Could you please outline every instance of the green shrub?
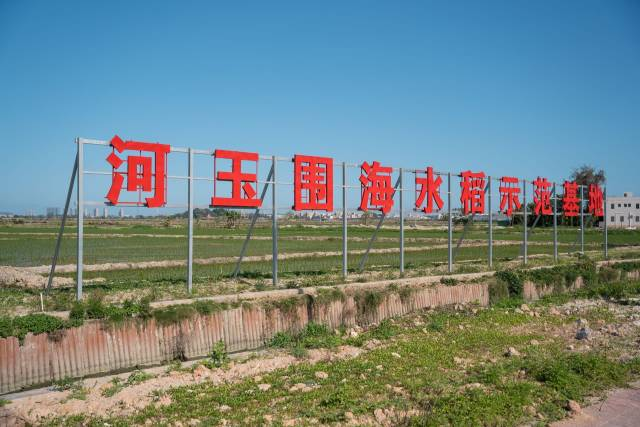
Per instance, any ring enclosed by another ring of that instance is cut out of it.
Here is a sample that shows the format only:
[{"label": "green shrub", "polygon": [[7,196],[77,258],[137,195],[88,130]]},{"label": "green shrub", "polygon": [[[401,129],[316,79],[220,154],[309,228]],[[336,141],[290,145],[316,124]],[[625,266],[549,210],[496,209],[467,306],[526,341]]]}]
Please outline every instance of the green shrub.
[{"label": "green shrub", "polygon": [[229,359],[224,342],[220,339],[213,347],[207,358],[203,363],[203,365],[211,369],[215,368],[219,368],[226,365],[228,363]]},{"label": "green shrub", "polygon": [[524,288],[524,281],[523,274],[517,271],[513,270],[503,270],[495,272],[495,276],[498,282],[504,282],[507,286],[508,292],[510,297],[522,297]]}]

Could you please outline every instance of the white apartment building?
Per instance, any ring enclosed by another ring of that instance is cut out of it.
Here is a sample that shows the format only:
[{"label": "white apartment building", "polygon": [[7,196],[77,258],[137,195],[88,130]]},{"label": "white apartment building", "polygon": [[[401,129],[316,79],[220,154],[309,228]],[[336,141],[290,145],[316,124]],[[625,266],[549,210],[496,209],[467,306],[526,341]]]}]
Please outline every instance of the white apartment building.
[{"label": "white apartment building", "polygon": [[614,228],[616,227],[621,228],[640,227],[640,197],[634,197],[630,192],[625,192],[622,197],[607,197],[607,226]]}]

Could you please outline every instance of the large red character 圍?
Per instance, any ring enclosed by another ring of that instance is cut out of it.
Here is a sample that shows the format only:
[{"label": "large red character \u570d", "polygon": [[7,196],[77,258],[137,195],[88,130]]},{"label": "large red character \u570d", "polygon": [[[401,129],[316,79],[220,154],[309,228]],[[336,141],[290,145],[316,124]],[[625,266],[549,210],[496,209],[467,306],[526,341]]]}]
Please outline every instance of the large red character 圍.
[{"label": "large red character \u570d", "polygon": [[517,177],[501,177],[500,182],[499,192],[501,196],[500,208],[507,216],[511,217],[514,209],[518,210],[522,207],[518,197],[521,189],[518,187],[519,181]]},{"label": "large red character \u570d", "polygon": [[[105,198],[113,205],[125,205],[146,206],[151,208],[164,206],[166,202],[166,173],[167,155],[171,149],[169,145],[134,141],[124,141],[116,134],[110,141],[110,145],[113,149],[111,154],[106,159],[112,167],[112,184]],[[126,191],[138,192],[138,201],[132,202],[119,201],[120,194],[123,186],[125,175],[127,179]],[[121,159],[116,153],[121,153],[126,150],[137,151],[139,155],[127,156],[126,160]],[[142,192],[153,192],[153,197],[147,197],[142,202]],[[118,170],[123,163],[126,163],[126,172]],[[142,152],[154,154],[152,156],[143,156]]]},{"label": "large red character \u570d", "polygon": [[476,172],[466,171],[461,173],[461,182],[460,184],[462,191],[460,199],[463,207],[463,212],[465,215],[472,214],[484,214],[485,196],[485,176],[484,172]]},{"label": "large red character \u570d", "polygon": [[590,184],[589,189],[589,203],[588,207],[589,211],[593,216],[597,217],[601,217],[604,215],[603,200],[603,193],[601,188],[596,184]]},{"label": "large red character \u570d", "polygon": [[318,210],[333,211],[333,158],[301,155],[294,155],[294,204],[293,209],[297,211],[306,210]]},{"label": "large red character \u570d", "polygon": [[392,167],[382,167],[378,161],[375,161],[371,164],[364,162],[361,166],[361,175],[359,179],[361,183],[362,192],[361,197],[361,203],[359,209],[367,212],[369,208],[381,210],[385,215],[389,213],[393,205],[393,196],[395,191],[391,184],[391,179]]},{"label": "large red character \u570d", "polygon": [[426,213],[433,213],[433,204],[435,203],[438,209],[442,209],[443,205],[443,202],[440,196],[440,192],[439,188],[442,183],[442,178],[438,174],[437,179],[434,180],[433,168],[430,165],[425,171],[425,176],[419,176],[417,171],[415,176],[416,196],[417,194],[415,205],[416,209],[420,210],[426,198],[427,202],[422,210]]},{"label": "large red character \u570d", "polygon": [[[216,149],[214,153],[214,195],[211,200],[211,207],[234,207],[238,208],[247,207],[257,207],[261,206],[262,201],[256,197],[257,192],[253,185],[257,185],[257,168],[259,157],[258,153],[223,150]],[[231,197],[219,196],[216,184],[221,181],[231,182]],[[218,166],[217,161],[221,159],[226,159],[231,160],[231,171],[217,171]],[[252,162],[255,166],[255,172],[251,173],[243,172],[242,168],[243,162]]]},{"label": "large red character \u570d", "polygon": [[563,185],[564,192],[563,197],[563,206],[564,216],[569,217],[574,217],[578,216],[580,208],[579,204],[579,200],[577,196],[578,186],[576,182],[565,181]]},{"label": "large red character \u570d", "polygon": [[538,177],[537,179],[533,181],[534,189],[534,195],[533,199],[534,203],[534,213],[539,216],[542,215],[552,215],[552,210],[550,201],[551,199],[551,190],[550,192],[551,183],[545,178]]}]

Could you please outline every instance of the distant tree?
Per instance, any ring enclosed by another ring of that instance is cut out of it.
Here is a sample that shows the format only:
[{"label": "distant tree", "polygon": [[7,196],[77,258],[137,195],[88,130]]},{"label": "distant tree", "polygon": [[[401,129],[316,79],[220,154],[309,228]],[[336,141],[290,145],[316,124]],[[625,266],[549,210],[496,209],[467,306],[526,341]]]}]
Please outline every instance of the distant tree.
[{"label": "distant tree", "polygon": [[224,214],[226,219],[226,227],[229,228],[235,228],[237,222],[240,218],[240,213],[236,211],[230,210],[226,210]]},{"label": "distant tree", "polygon": [[583,165],[574,169],[571,174],[570,180],[578,183],[576,184],[588,186],[592,184],[603,185],[606,183],[606,177],[603,169],[597,170],[593,167],[588,165]]}]

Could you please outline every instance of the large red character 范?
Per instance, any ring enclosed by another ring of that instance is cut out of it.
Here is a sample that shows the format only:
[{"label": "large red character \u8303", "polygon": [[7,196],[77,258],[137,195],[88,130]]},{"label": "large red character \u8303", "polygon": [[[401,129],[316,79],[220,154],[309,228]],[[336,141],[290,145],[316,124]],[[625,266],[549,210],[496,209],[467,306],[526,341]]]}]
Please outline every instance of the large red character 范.
[{"label": "large red character \u8303", "polygon": [[484,172],[476,172],[466,171],[461,173],[461,181],[460,185],[462,189],[461,197],[460,199],[463,206],[463,213],[466,215],[471,214],[484,214],[485,196],[485,176]]},{"label": "large red character \u8303", "polygon": [[565,181],[563,185],[564,190],[563,199],[563,206],[564,216],[569,217],[574,217],[578,216],[580,208],[579,204],[579,200],[577,196],[578,186],[576,182]]},{"label": "large red character \u8303", "polygon": [[381,210],[385,215],[389,213],[393,205],[393,196],[395,191],[391,184],[391,179],[392,167],[382,167],[378,161],[375,161],[371,164],[364,162],[361,166],[361,175],[359,179],[361,183],[361,203],[359,209],[367,212],[369,208]]},{"label": "large red character \u8303", "polygon": [[517,177],[501,177],[500,182],[499,192],[501,196],[500,209],[502,211],[508,216],[512,216],[514,208],[517,210],[521,208],[521,204],[518,198],[518,194],[520,193],[520,189],[518,186],[519,181]]},{"label": "large red character \u8303", "polygon": [[600,217],[604,215],[603,202],[603,193],[601,188],[596,184],[590,184],[589,189],[589,203],[588,207],[589,211],[592,215],[596,217]]},{"label": "large red character \u8303", "polygon": [[533,183],[534,187],[534,195],[533,199],[534,203],[534,213],[539,216],[540,215],[552,215],[552,210],[550,202],[551,198],[551,190],[550,192],[551,183],[545,178],[538,177]]},{"label": "large red character \u8303", "polygon": [[[257,193],[254,187],[257,183],[257,168],[259,157],[258,153],[244,152],[216,149],[214,153],[214,195],[211,200],[211,207],[234,207],[238,208],[247,207],[257,207],[261,206],[262,202],[259,198],[255,198]],[[216,182],[221,181],[231,182],[231,196],[227,197],[219,196],[217,191]],[[220,159],[227,159],[231,160],[231,171],[217,171],[217,161]],[[242,172],[242,166],[243,162],[253,162],[255,165],[255,173]]]},{"label": "large red character \u8303", "polygon": [[325,157],[298,155],[294,155],[294,204],[293,209],[297,211],[306,210],[318,210],[333,211],[333,159]]},{"label": "large red character \u8303", "polygon": [[[169,145],[134,141],[124,141],[116,134],[109,142],[113,150],[106,160],[112,165],[112,184],[105,198],[113,205],[126,204],[140,206],[146,206],[151,208],[164,206],[166,202],[166,169],[167,155],[171,149]],[[127,178],[127,185],[126,190],[131,192],[138,191],[138,202],[120,202],[119,198],[123,186],[125,174]],[[126,150],[139,151],[139,156],[129,155],[126,160],[121,159],[116,153],[121,153]],[[150,192],[154,193],[153,197],[146,197],[144,203],[142,199],[142,192]],[[118,170],[123,163],[127,163],[126,172]],[[142,152],[154,154],[152,156],[142,156]]]},{"label": "large red character \u8303", "polygon": [[440,192],[439,188],[442,183],[442,178],[438,174],[437,179],[433,178],[434,174],[431,165],[425,171],[425,176],[419,176],[417,171],[415,177],[416,196],[415,205],[416,209],[420,210],[426,197],[426,205],[422,210],[426,213],[433,213],[433,204],[435,203],[438,209],[442,209],[443,205],[443,201],[440,196]]}]

